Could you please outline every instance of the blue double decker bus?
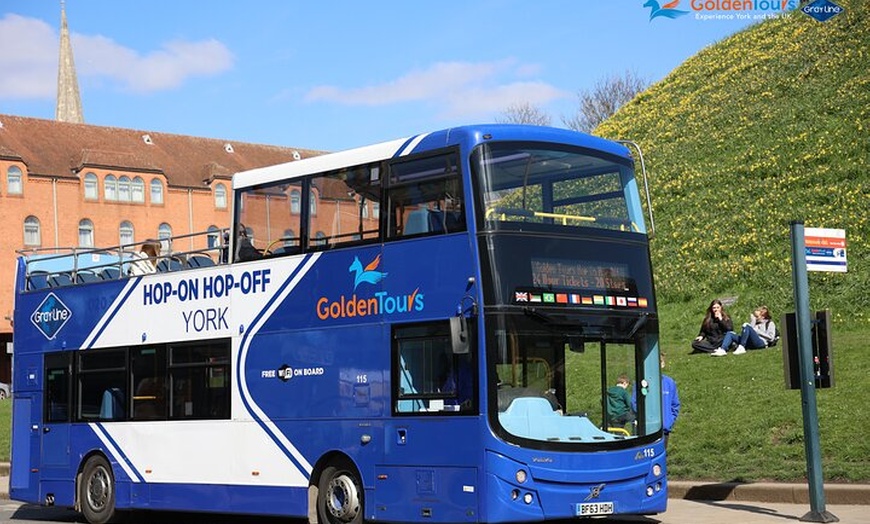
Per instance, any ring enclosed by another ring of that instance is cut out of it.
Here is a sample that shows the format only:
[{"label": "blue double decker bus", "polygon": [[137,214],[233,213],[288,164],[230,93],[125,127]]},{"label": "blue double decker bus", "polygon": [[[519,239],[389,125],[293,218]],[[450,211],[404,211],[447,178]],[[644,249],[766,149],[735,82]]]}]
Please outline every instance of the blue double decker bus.
[{"label": "blue double decker bus", "polygon": [[[225,240],[215,243],[214,234],[161,240],[159,252],[148,261],[153,272],[132,269],[143,260],[136,245],[19,257],[15,282],[13,422],[10,496],[18,501],[78,508],[92,524],[107,522],[119,510],[174,510],[295,516],[330,524],[373,522],[522,522],[621,514],[653,514],[666,510],[667,478],[663,440],[657,315],[646,225],[632,156],[623,144],[565,130],[533,126],[485,125],[461,127],[235,174],[233,218]],[[608,391],[622,374],[632,381],[634,420],[617,419],[607,410]]]}]

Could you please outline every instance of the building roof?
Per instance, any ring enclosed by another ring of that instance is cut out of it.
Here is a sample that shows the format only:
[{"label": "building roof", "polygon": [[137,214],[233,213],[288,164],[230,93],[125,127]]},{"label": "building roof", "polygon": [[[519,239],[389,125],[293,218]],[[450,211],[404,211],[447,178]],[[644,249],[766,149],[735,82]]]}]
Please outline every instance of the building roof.
[{"label": "building roof", "polygon": [[295,156],[303,158],[321,155],[320,151],[307,150],[139,130],[98,126],[0,114],[0,159],[20,161],[25,164],[29,175],[65,178],[77,178],[89,169],[98,168],[123,171],[160,173],[164,175],[169,186],[184,187],[202,187],[217,178],[230,179],[236,172],[293,161]]}]

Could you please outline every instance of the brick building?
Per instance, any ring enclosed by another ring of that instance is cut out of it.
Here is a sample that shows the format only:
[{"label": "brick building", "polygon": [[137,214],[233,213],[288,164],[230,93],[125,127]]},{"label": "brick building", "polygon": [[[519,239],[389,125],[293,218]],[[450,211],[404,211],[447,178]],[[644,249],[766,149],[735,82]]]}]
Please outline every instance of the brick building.
[{"label": "brick building", "polygon": [[[235,172],[294,160],[318,154],[311,151],[128,129],[115,128],[6,115],[0,115],[0,219],[4,225],[0,246],[0,311],[5,318],[0,320],[0,355],[12,338],[13,280],[17,250],[51,250],[59,248],[120,245],[144,240],[226,228],[231,224],[231,177]],[[10,379],[9,359],[0,357],[0,382]],[[191,245],[189,249],[205,247]]]}]

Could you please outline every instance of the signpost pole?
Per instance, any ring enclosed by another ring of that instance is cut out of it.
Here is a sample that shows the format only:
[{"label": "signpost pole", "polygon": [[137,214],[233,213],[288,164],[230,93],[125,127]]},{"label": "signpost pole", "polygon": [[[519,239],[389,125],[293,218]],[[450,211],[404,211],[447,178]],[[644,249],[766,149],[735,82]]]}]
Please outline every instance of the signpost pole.
[{"label": "signpost pole", "polygon": [[798,349],[798,359],[800,368],[802,409],[810,504],[810,512],[801,517],[800,521],[828,523],[840,521],[837,517],[826,511],[820,448],[820,441],[812,348],[810,310],[804,229],[803,222],[793,221],[790,226],[792,250],[792,263]]}]

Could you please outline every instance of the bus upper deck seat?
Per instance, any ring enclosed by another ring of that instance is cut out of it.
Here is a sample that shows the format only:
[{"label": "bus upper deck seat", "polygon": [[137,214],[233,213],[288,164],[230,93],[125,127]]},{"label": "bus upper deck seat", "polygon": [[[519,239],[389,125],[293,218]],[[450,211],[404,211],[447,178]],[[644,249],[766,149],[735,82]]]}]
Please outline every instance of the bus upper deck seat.
[{"label": "bus upper deck seat", "polygon": [[30,290],[41,290],[50,287],[48,277],[48,273],[44,271],[33,271],[28,275],[27,280],[27,288]]},{"label": "bus upper deck seat", "polygon": [[106,267],[101,270],[99,274],[102,280],[114,280],[120,278],[120,270],[116,267]]},{"label": "bus upper deck seat", "polygon": [[50,287],[58,287],[65,286],[73,284],[71,276],[67,273],[58,273],[56,274],[52,274],[48,279]]},{"label": "bus upper deck seat", "polygon": [[404,235],[411,235],[432,232],[444,233],[444,215],[442,211],[438,210],[431,210],[423,208],[417,209],[410,212],[407,217],[404,229]]},{"label": "bus upper deck seat", "polygon": [[206,267],[210,267],[215,265],[214,261],[211,257],[204,255],[192,255],[188,257],[186,262],[186,266],[191,268]]},{"label": "bus upper deck seat", "polygon": [[183,269],[184,267],[183,263],[179,260],[175,258],[165,258],[160,260],[157,264],[156,268],[158,272],[164,272],[177,271]]},{"label": "bus upper deck seat", "polygon": [[90,271],[78,271],[76,274],[76,283],[87,283],[101,281],[100,277],[94,273]]}]

